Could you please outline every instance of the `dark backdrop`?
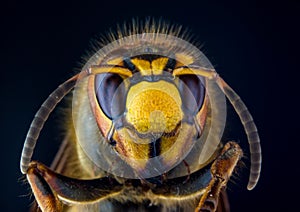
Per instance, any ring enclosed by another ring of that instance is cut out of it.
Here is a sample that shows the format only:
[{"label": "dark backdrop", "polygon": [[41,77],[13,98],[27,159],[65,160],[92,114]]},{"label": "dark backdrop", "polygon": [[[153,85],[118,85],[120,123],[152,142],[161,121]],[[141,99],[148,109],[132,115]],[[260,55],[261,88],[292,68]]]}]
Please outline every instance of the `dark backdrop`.
[{"label": "dark backdrop", "polygon": [[[299,5],[294,1],[275,2],[257,1],[244,1],[232,3],[212,3],[180,1],[160,2],[140,1],[135,3],[110,1],[93,3],[86,2],[66,4],[34,3],[21,3],[17,1],[8,1],[1,4],[1,58],[1,84],[0,122],[1,138],[1,184],[0,211],[26,211],[30,203],[28,185],[23,185],[19,167],[19,159],[24,139],[31,121],[40,105],[57,86],[72,75],[80,66],[81,57],[89,50],[90,41],[116,24],[138,17],[142,19],[148,16],[163,19],[189,27],[203,46],[202,50],[216,67],[217,70],[224,78],[241,96],[252,113],[260,133],[263,153],[263,160],[261,180],[253,191],[246,191],[247,168],[241,170],[244,174],[237,175],[229,185],[230,198],[233,212],[240,211],[289,211],[298,204],[293,201],[297,191],[299,172],[298,157],[296,152],[299,148],[299,124],[297,124],[297,96],[292,93],[299,90],[297,80],[299,49],[296,49],[298,39],[297,28],[299,28]],[[48,164],[53,156],[52,149],[56,149],[62,137],[55,127],[60,123],[62,113],[54,113],[42,134],[34,157]],[[245,138],[237,131],[236,139],[243,143]]]}]

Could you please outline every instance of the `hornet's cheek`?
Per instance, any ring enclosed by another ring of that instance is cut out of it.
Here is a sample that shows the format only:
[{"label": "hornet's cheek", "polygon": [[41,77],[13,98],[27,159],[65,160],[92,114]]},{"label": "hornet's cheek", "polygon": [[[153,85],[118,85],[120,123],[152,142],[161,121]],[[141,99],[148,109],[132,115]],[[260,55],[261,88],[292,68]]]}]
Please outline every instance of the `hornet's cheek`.
[{"label": "hornet's cheek", "polygon": [[116,141],[116,147],[115,145],[116,150],[129,165],[136,170],[139,170],[144,169],[149,158],[149,153],[150,149],[149,142],[150,144],[150,139],[144,139],[140,138],[133,133],[132,133],[131,129],[123,128],[115,131],[117,132],[114,134],[114,138]]}]

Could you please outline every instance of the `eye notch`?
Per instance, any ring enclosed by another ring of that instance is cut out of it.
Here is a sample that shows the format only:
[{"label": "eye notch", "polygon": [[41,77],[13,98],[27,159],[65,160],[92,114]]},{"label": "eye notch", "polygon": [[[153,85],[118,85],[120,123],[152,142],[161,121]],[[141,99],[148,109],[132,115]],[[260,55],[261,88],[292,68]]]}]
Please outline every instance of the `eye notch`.
[{"label": "eye notch", "polygon": [[106,73],[102,74],[97,74],[95,77],[95,91],[98,102],[102,110],[107,117],[112,120],[116,117],[121,115],[125,110],[125,105],[126,97],[125,86],[123,82],[123,78],[119,75],[114,73]]},{"label": "eye notch", "polygon": [[123,60],[123,63],[124,67],[131,71],[132,73],[136,73],[137,71],[136,67],[135,66],[132,62],[130,58],[129,57],[125,57]]}]

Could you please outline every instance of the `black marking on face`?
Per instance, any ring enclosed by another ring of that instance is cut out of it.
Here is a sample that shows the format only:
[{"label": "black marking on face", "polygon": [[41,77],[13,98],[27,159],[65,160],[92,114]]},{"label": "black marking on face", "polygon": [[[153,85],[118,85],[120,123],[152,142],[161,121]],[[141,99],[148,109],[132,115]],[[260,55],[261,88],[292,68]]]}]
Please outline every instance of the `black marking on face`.
[{"label": "black marking on face", "polygon": [[149,144],[150,148],[149,149],[149,157],[152,158],[160,155],[161,149],[161,138],[158,138],[158,139],[150,143]]}]

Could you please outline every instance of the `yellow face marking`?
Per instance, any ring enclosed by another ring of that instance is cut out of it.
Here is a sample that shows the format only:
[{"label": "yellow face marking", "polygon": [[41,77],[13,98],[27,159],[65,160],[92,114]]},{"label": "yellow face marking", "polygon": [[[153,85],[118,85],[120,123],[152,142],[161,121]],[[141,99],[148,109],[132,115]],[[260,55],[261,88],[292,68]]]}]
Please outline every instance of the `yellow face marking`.
[{"label": "yellow face marking", "polygon": [[[194,142],[194,138],[197,132],[196,131],[195,127],[192,126],[186,123],[181,123],[180,130],[177,135],[173,137],[163,138],[162,137],[161,148],[161,154],[163,154],[164,154],[164,161],[167,164],[171,164],[175,163],[178,159],[178,157],[188,151],[189,147],[193,144],[191,143]],[[165,154],[164,153],[168,152]]]},{"label": "yellow face marking", "polygon": [[168,58],[164,57],[161,57],[154,60],[150,63],[150,61],[136,58],[132,59],[131,62],[133,63],[143,76],[148,75],[161,75],[168,61]]},{"label": "yellow face marking", "polygon": [[177,68],[181,66],[186,66],[192,64],[194,62],[194,58],[193,57],[186,54],[180,53],[176,53],[175,56],[177,62],[175,68]]},{"label": "yellow face marking", "polygon": [[136,58],[132,59],[131,61],[136,67],[139,71],[140,71],[141,75],[149,75],[153,74],[151,72],[151,66],[149,61]]},{"label": "yellow face marking", "polygon": [[149,141],[147,139],[143,139],[136,137],[132,138],[132,134],[129,129],[125,128],[122,128],[117,130],[117,138],[114,138],[118,141],[116,147],[119,150],[117,151],[121,153],[124,155],[128,158],[141,159],[147,159],[150,157],[148,156],[149,150],[149,144],[148,146]]},{"label": "yellow face marking", "polygon": [[168,61],[168,58],[164,57],[163,57],[153,60],[151,64],[153,73],[155,75],[163,74],[162,73]]},{"label": "yellow face marking", "polygon": [[119,57],[112,59],[106,62],[108,65],[115,65],[124,66],[123,59],[123,57]]},{"label": "yellow face marking", "polygon": [[183,113],[181,109],[182,102],[181,101],[180,95],[177,89],[173,84],[163,81],[157,82],[141,82],[131,87],[128,93],[126,107],[128,110],[126,117],[128,122],[132,124],[138,132],[142,133],[153,132],[170,132],[174,130],[176,126],[182,119]]},{"label": "yellow face marking", "polygon": [[90,70],[91,74],[96,74],[113,73],[118,74],[122,76],[129,77],[133,76],[132,75],[132,72],[126,68],[121,67],[117,67],[101,66],[91,66]]},{"label": "yellow face marking", "polygon": [[196,75],[205,77],[209,79],[213,79],[218,76],[214,69],[195,68],[193,68],[179,67],[179,68],[174,69],[173,73],[171,73],[175,76],[186,75]]}]

